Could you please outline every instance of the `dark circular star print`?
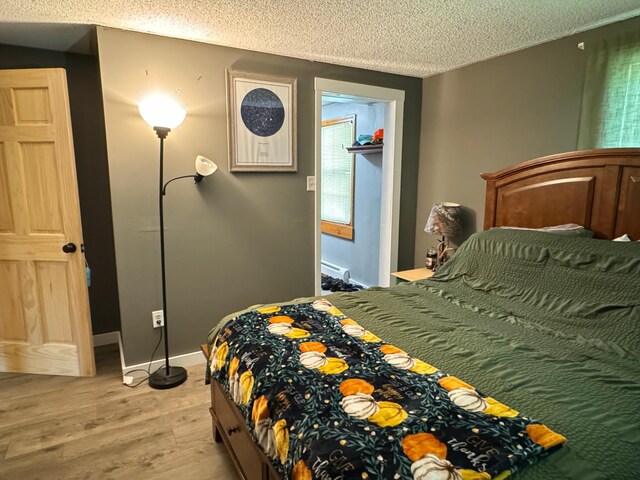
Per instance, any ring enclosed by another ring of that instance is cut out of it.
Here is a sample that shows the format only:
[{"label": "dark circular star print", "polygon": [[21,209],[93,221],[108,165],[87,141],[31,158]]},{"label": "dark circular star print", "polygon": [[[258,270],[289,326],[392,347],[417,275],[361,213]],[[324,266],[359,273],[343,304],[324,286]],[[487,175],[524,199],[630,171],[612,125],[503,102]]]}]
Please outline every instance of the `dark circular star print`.
[{"label": "dark circular star print", "polygon": [[241,105],[241,116],[244,124],[253,134],[263,137],[268,137],[273,135],[280,130],[284,122],[285,115],[284,106],[281,101],[275,93],[265,88],[257,88],[248,92],[243,99]]}]

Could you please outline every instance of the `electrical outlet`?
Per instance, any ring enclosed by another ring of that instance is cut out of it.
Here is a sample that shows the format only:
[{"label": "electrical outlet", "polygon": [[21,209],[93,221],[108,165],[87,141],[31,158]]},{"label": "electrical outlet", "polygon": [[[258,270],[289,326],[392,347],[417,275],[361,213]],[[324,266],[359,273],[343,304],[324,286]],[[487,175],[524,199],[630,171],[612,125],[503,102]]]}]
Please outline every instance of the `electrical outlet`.
[{"label": "electrical outlet", "polygon": [[152,316],[153,328],[159,328],[164,326],[164,314],[163,310],[160,310],[156,311],[152,311]]}]

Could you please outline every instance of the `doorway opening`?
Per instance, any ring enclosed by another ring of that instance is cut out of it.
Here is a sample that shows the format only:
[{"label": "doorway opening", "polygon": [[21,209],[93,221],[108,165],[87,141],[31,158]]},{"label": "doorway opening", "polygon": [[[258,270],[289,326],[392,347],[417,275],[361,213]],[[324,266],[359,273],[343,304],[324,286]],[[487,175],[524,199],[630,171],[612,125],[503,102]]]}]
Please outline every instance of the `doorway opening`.
[{"label": "doorway opening", "polygon": [[[397,264],[401,159],[404,91],[317,78],[315,85],[316,113],[316,153],[315,172],[316,182],[315,205],[315,294],[322,294],[321,272],[349,285],[369,287],[374,285],[389,286],[391,272],[396,270]],[[373,135],[379,130],[384,130],[384,138],[379,148],[364,148],[357,152],[345,151],[358,139],[367,144],[369,140],[360,135]]]}]

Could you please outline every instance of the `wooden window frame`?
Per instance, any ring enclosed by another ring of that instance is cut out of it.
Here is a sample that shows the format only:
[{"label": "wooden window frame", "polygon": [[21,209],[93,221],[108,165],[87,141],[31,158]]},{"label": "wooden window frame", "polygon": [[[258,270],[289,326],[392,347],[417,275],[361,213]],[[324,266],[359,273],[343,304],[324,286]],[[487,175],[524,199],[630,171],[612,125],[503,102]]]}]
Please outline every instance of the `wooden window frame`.
[{"label": "wooden window frame", "polygon": [[[353,240],[354,234],[354,214],[355,192],[355,154],[351,154],[351,190],[350,213],[350,222],[347,224],[335,222],[327,221],[321,219],[321,232],[327,234],[343,238],[349,240]],[[356,114],[344,116],[323,121],[321,123],[321,127],[333,125],[340,123],[352,122],[353,126],[353,137],[355,140],[356,124]]]}]

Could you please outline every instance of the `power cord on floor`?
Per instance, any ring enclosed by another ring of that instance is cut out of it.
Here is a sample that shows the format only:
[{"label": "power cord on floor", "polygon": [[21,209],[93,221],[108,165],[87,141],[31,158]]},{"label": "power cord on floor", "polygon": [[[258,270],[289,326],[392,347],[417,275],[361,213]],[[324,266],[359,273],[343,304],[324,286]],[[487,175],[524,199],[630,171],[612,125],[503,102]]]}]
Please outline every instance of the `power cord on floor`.
[{"label": "power cord on floor", "polygon": [[144,372],[148,375],[146,377],[134,384],[125,384],[126,387],[131,388],[135,388],[144,383],[148,380],[151,374],[150,372],[150,368],[153,361],[153,358],[158,349],[160,344],[163,337],[163,329],[160,329],[160,335],[156,345],[151,355],[148,365],[147,369],[134,369],[127,372],[129,374],[135,372]]}]

